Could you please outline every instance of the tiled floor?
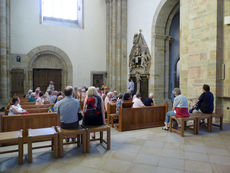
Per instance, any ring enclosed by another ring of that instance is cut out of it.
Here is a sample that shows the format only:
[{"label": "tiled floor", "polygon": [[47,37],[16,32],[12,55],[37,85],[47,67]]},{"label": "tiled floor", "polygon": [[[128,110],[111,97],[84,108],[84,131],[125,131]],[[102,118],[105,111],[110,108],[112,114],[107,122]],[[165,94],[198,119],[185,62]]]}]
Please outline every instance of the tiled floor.
[{"label": "tiled floor", "polygon": [[[91,144],[91,153],[87,154],[82,154],[80,148],[77,148],[73,145],[65,146],[64,158],[54,159],[49,149],[45,149],[35,150],[33,154],[33,163],[28,164],[26,160],[27,150],[27,146],[24,145],[25,150],[24,165],[17,165],[17,155],[16,153],[0,155],[0,172],[20,172],[24,173],[29,172],[36,172],[41,173],[52,172],[56,173],[60,172],[65,173],[71,172],[78,173],[114,173],[118,172],[127,173],[187,173],[195,172],[211,173],[230,173],[230,125],[224,124],[224,131],[220,131],[216,128],[214,128],[214,132],[209,133],[204,130],[201,130],[199,135],[195,136],[189,133],[185,133],[184,139],[177,134],[164,131],[159,128],[155,128],[123,132],[119,132],[113,129],[112,130],[112,143],[111,150],[107,151],[100,145],[96,142]],[[15,146],[11,146],[13,149]]]}]

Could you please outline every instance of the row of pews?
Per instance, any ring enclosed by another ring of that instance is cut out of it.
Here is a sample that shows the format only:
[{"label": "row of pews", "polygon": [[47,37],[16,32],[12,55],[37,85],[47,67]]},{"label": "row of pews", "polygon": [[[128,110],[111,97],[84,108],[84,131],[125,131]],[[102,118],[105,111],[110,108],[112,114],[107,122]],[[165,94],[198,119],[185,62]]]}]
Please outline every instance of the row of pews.
[{"label": "row of pews", "polygon": [[114,126],[114,121],[118,120],[118,125],[117,123],[116,128],[120,131],[124,131],[140,129],[147,128],[163,126],[164,122],[165,116],[168,110],[168,105],[165,103],[164,105],[158,106],[153,106],[137,108],[132,108],[132,102],[124,102],[122,106],[119,107],[119,115],[116,115],[116,106],[117,105],[108,103],[107,108],[107,124],[112,126],[113,128]]},{"label": "row of pews", "polygon": [[[48,108],[53,105],[48,104],[42,105],[34,105],[26,104],[30,102],[21,102],[21,106],[31,113],[23,115],[1,115],[1,128],[2,132],[0,134],[0,146],[18,145],[18,149],[0,152],[2,154],[13,152],[18,152],[18,160],[19,164],[23,164],[23,146],[26,142],[28,145],[28,152],[27,159],[30,164],[32,161],[32,150],[42,148],[51,147],[55,158],[59,157],[63,157],[63,145],[72,144],[76,143],[78,147],[82,146],[82,152],[90,152],[90,141],[99,141],[106,144],[106,149],[109,150],[110,148],[110,127],[106,125],[101,126],[97,127],[87,127],[75,129],[68,130],[60,128],[60,116],[55,113],[49,113]],[[33,147],[33,142],[41,142],[43,141],[50,141],[52,145],[45,145],[41,146]],[[90,133],[94,132],[99,132],[100,135],[99,138],[94,139],[90,139]],[[67,143],[62,140],[68,137],[75,138],[78,140]],[[107,133],[105,141],[104,137],[103,132]],[[10,108],[7,106],[6,111]],[[24,98],[19,98],[22,100]]]}]

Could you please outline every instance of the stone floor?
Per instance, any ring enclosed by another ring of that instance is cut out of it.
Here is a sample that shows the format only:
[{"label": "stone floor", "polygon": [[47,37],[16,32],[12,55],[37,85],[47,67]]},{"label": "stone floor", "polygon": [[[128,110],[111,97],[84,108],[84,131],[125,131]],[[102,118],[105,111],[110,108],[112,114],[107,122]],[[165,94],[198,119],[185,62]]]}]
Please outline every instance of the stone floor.
[{"label": "stone floor", "polygon": [[[49,149],[45,149],[35,150],[33,154],[33,163],[29,164],[26,162],[27,148],[25,144],[24,165],[17,165],[17,155],[16,153],[0,155],[0,172],[18,172],[27,173],[36,172],[41,173],[52,172],[56,173],[60,172],[65,173],[71,172],[78,173],[114,173],[118,172],[127,173],[185,173],[197,172],[210,173],[230,173],[230,124],[224,124],[224,131],[219,131],[216,127],[212,133],[207,133],[205,130],[201,130],[200,134],[195,136],[186,131],[185,138],[181,137],[177,134],[164,131],[159,128],[154,128],[139,130],[124,132],[119,132],[113,129],[112,130],[112,145],[110,151],[106,151],[101,145],[96,142],[91,144],[91,152],[88,154],[81,154],[81,148],[77,148],[73,145],[65,146],[64,158],[54,159]],[[13,149],[15,146],[11,146]]]}]

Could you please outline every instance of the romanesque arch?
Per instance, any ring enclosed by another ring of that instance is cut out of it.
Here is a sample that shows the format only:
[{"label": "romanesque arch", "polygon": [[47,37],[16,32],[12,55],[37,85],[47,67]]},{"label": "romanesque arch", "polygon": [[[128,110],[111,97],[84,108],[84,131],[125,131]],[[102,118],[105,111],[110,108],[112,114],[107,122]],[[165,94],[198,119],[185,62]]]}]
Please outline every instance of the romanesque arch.
[{"label": "romanesque arch", "polygon": [[158,5],[157,9],[153,18],[152,29],[152,36],[151,45],[152,59],[150,71],[149,90],[154,92],[155,98],[155,102],[158,104],[162,103],[166,100],[168,100],[169,82],[169,46],[170,42],[172,39],[169,35],[170,27],[174,16],[178,13],[180,4],[179,0],[161,0],[160,4]]},{"label": "romanesque arch", "polygon": [[[47,55],[52,55],[54,58],[53,60],[55,61],[55,57],[57,62],[56,65],[59,67],[57,68],[62,68],[62,88],[66,86],[67,85],[72,85],[73,81],[73,67],[71,61],[66,53],[62,50],[61,49],[54,46],[48,45],[43,45],[45,46],[40,46],[33,49],[27,54],[28,61],[27,68],[28,73],[27,74],[27,88],[32,88],[33,82],[33,67],[37,65],[37,62],[40,57]],[[49,64],[54,68],[55,68],[55,64]],[[44,64],[44,68],[46,68],[48,64]],[[61,61],[61,65],[60,63]]]}]

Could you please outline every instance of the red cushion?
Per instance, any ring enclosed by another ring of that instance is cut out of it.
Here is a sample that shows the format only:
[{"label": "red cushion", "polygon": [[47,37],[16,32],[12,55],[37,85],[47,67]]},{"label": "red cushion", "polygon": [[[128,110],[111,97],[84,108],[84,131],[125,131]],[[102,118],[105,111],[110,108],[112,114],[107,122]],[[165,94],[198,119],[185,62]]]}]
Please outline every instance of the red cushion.
[{"label": "red cushion", "polygon": [[189,115],[188,108],[183,108],[177,107],[175,108],[176,112],[176,117],[179,117],[177,118],[182,117],[189,117]]}]

